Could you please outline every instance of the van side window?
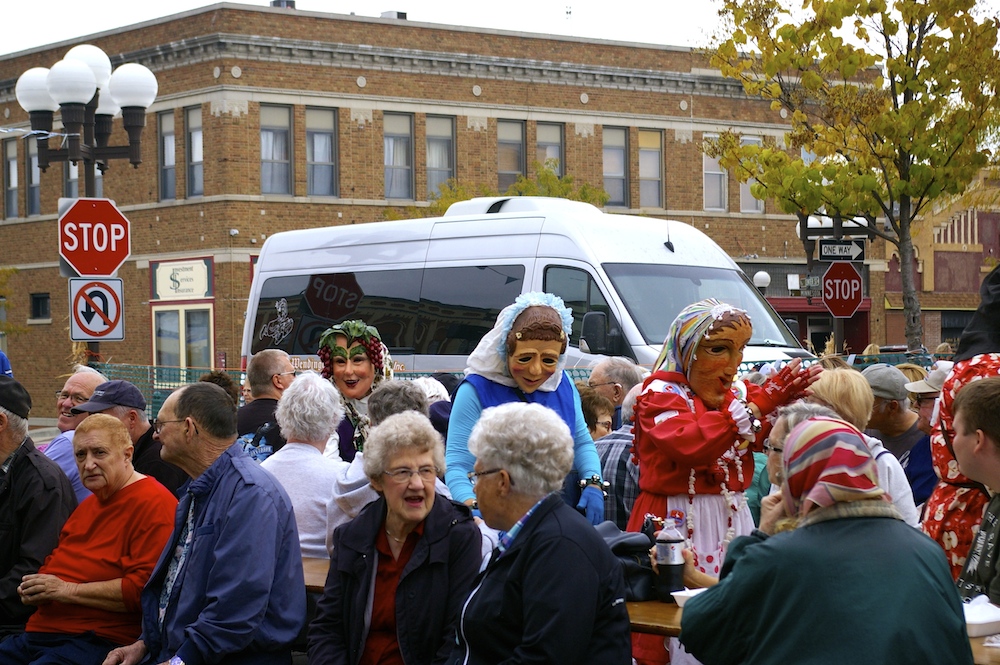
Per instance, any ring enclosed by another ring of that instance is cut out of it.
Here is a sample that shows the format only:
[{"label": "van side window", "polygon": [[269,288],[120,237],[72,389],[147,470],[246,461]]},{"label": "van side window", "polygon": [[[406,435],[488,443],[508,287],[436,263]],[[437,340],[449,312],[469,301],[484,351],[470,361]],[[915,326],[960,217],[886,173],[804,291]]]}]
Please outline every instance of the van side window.
[{"label": "van side window", "polygon": [[361,319],[378,328],[391,354],[468,355],[492,327],[501,309],[511,303],[521,293],[525,272],[524,265],[485,265],[439,268],[365,271],[277,277],[267,279],[262,286],[254,326],[251,354],[267,348],[280,348],[293,355],[311,355],[316,353],[319,337],[326,328],[346,319]]},{"label": "van side window", "polygon": [[596,281],[584,270],[562,266],[550,266],[545,269],[543,287],[545,291],[559,296],[573,312],[573,322],[571,343],[578,347],[584,314],[592,311],[603,312],[607,316],[608,326],[606,333],[610,334],[613,329],[617,329],[618,325],[605,298],[601,292]]}]

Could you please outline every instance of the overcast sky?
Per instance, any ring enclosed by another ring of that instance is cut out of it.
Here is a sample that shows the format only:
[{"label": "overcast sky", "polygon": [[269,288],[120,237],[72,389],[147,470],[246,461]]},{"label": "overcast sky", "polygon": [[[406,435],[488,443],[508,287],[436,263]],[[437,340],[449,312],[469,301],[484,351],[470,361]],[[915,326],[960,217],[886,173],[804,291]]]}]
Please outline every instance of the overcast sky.
[{"label": "overcast sky", "polygon": [[[503,2],[447,2],[439,0],[296,0],[297,10],[376,17],[388,10],[406,12],[410,21],[455,25],[681,46],[706,46],[717,22],[718,0],[507,0]],[[4,0],[2,14],[5,27],[0,43],[0,56],[142,22],[212,4],[209,0],[170,0],[162,4],[145,0],[99,0],[84,2],[77,0]],[[270,0],[245,0],[239,4],[268,7]]]}]

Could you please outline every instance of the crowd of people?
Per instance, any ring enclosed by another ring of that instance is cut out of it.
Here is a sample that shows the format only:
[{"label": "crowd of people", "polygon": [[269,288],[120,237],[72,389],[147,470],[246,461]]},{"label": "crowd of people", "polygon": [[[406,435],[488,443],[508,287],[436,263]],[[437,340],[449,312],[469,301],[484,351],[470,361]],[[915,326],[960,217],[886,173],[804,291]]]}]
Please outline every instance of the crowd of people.
[{"label": "crowd of people", "polygon": [[[931,663],[973,661],[960,602],[981,594],[1000,605],[1000,505],[988,488],[1000,486],[1000,272],[994,270],[983,283],[983,301],[950,363],[929,369],[876,364],[860,372],[839,361],[777,363],[739,372],[754,326],[745,311],[712,298],[690,304],[674,320],[652,372],[616,356],[594,362],[587,381],[573,382],[565,368],[574,316],[558,297],[527,293],[503,310],[469,358],[465,376],[399,380],[381,333],[363,320],[342,321],[318,340],[323,372],[299,372],[286,352],[270,348],[251,357],[243,390],[220,371],[171,392],[151,422],[140,389],[80,366],[57,394],[59,435],[41,452],[27,434],[32,398],[13,377],[0,375],[0,662],[13,664],[288,663],[296,650],[315,665],[526,662],[687,663],[793,662],[815,652],[821,662]],[[621,565],[593,526],[608,520],[622,530],[641,531],[651,515],[678,524],[684,541],[685,585],[708,588],[687,602],[679,639],[630,632]],[[323,593],[306,593],[303,558],[330,561]]]}]

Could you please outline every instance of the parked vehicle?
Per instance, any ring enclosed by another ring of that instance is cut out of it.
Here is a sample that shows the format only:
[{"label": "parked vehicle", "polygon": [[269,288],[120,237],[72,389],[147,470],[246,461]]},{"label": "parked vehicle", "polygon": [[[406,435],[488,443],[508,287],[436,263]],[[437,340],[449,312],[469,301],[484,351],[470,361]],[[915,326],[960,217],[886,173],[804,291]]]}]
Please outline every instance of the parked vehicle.
[{"label": "parked vehicle", "polygon": [[597,354],[624,355],[648,366],[655,360],[672,321],[683,306],[711,296],[749,311],[755,331],[744,360],[751,362],[809,356],[732,259],[704,233],[681,222],[604,213],[590,204],[539,197],[474,198],[451,206],[443,217],[279,232],[266,240],[259,256],[249,298],[242,349],[243,360],[265,348],[284,348],[301,368],[320,368],[316,346],[322,330],[341,320],[357,317],[378,328],[399,369],[418,371],[460,371],[481,337],[491,328],[499,311],[524,291],[545,291],[558,294],[575,313],[568,366],[587,366]]}]

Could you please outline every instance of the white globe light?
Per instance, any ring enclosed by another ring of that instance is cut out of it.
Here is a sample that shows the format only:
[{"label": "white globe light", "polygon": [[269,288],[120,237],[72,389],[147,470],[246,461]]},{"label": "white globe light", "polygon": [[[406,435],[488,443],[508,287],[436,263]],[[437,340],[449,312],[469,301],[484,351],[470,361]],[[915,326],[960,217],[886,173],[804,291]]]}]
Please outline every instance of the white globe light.
[{"label": "white globe light", "polygon": [[55,102],[59,104],[72,103],[86,104],[92,99],[97,88],[96,80],[90,67],[84,62],[80,60],[68,60],[64,59],[54,64],[48,73],[47,80],[49,92]]},{"label": "white globe light", "polygon": [[50,69],[41,67],[36,67],[27,70],[21,75],[16,84],[15,93],[19,105],[27,112],[36,111],[56,111],[59,107],[48,92],[47,79]]},{"label": "white globe light", "polygon": [[83,44],[71,48],[64,57],[66,59],[79,60],[86,63],[94,74],[97,86],[99,90],[106,90],[112,69],[111,62],[106,53],[98,47],[87,44]]},{"label": "white globe light", "polygon": [[112,97],[109,91],[106,89],[99,95],[99,103],[95,113],[97,115],[106,115],[114,117],[120,114],[121,108]]},{"label": "white globe light", "polygon": [[155,75],[145,66],[135,63],[127,63],[117,68],[111,75],[109,86],[111,95],[121,108],[134,107],[148,108],[156,98],[158,86]]},{"label": "white globe light", "polygon": [[771,276],[767,272],[762,270],[755,273],[752,279],[754,286],[758,288],[766,288],[770,285],[771,281]]}]

